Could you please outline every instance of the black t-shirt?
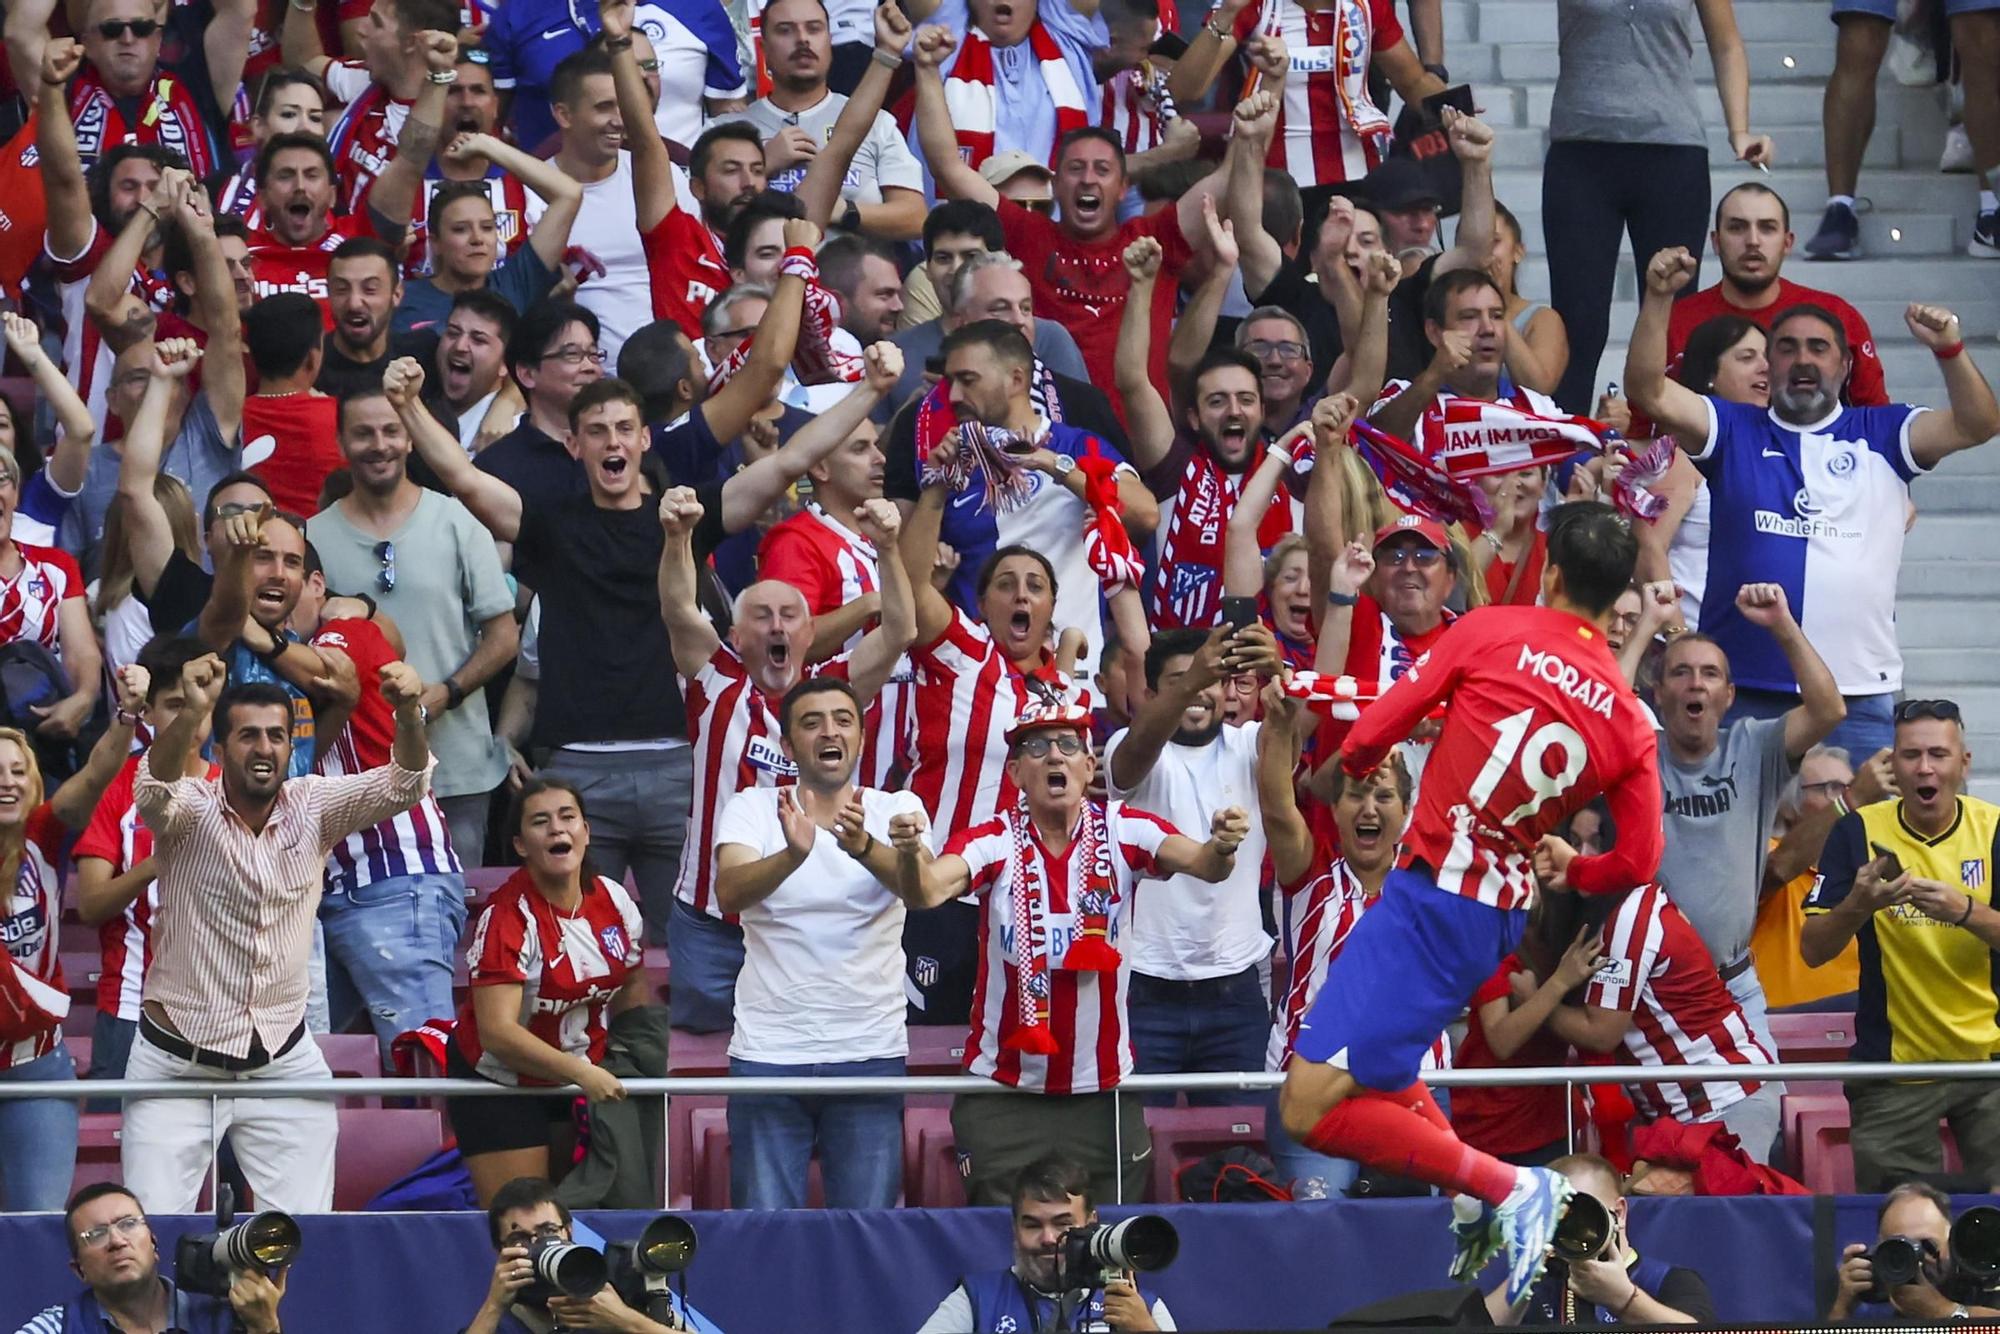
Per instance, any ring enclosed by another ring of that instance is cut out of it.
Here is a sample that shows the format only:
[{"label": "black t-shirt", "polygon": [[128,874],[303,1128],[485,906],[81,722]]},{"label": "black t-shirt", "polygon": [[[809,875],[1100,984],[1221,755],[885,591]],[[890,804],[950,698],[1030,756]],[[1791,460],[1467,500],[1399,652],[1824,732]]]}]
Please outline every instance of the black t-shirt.
[{"label": "black t-shirt", "polygon": [[364,388],[379,389],[389,362],[402,357],[414,357],[424,369],[426,378],[419,397],[449,432],[457,433],[457,416],[442,398],[441,378],[437,372],[437,354],[440,337],[435,330],[421,329],[391,333],[383,356],[367,362],[353,360],[344,354],[330,333],[323,338],[323,365],[314,387],[338,400]]},{"label": "black t-shirt", "polygon": [[[1635,1285],[1661,1304],[1692,1317],[1697,1326],[1717,1323],[1712,1296],[1704,1279],[1694,1270],[1642,1259],[1632,1267]],[[1614,1313],[1581,1301],[1568,1294],[1564,1267],[1552,1261],[1545,1275],[1533,1288],[1521,1323],[1526,1326],[1578,1325],[1579,1326],[1616,1324]]]},{"label": "black t-shirt", "polygon": [[[1061,421],[1096,435],[1116,448],[1122,457],[1131,457],[1129,438],[1105,394],[1091,383],[1052,373],[1061,410]],[[915,430],[916,410],[923,398],[919,395],[895,414],[882,447],[885,458],[884,493],[887,498],[915,502],[920,494],[918,462],[916,458]]]},{"label": "black t-shirt", "polygon": [[505,482],[525,499],[532,496],[545,502],[589,496],[589,485],[583,466],[563,445],[524,416],[517,426],[474,457],[475,467]]},{"label": "black t-shirt", "polygon": [[1336,311],[1316,282],[1310,280],[1308,270],[1296,260],[1286,260],[1264,291],[1251,298],[1252,307],[1276,306],[1294,315],[1304,327],[1313,363],[1315,381],[1323,383],[1344,347]]},{"label": "black t-shirt", "polygon": [[149,598],[135,585],[132,593],[148,609],[150,620],[157,634],[180,634],[197,620],[208,600],[213,586],[213,576],[177,549],[169,555]]},{"label": "black t-shirt", "polygon": [[1409,380],[1422,372],[1432,359],[1434,351],[1425,335],[1424,303],[1433,277],[1438,256],[1426,259],[1415,273],[1401,281],[1388,299],[1387,378]]}]

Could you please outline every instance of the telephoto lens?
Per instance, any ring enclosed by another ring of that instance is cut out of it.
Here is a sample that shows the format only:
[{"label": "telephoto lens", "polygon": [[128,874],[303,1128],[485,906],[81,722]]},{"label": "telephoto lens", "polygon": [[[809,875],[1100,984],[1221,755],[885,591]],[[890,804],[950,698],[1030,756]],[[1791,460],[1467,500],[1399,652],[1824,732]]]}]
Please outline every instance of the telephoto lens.
[{"label": "telephoto lens", "polygon": [[1096,1223],[1070,1230],[1063,1238],[1061,1255],[1064,1281],[1072,1286],[1095,1287],[1126,1271],[1150,1272],[1166,1268],[1177,1257],[1179,1244],[1177,1231],[1168,1219],[1155,1215],[1136,1215],[1113,1224]]},{"label": "telephoto lens", "polygon": [[1978,1280],[1981,1291],[2000,1283],[2000,1209],[1993,1206],[1977,1206],[1967,1210],[1953,1223],[1949,1233],[1951,1255],[1955,1269]]},{"label": "telephoto lens", "polygon": [[214,1249],[217,1260],[232,1270],[275,1269],[287,1266],[295,1259],[302,1245],[302,1234],[296,1221],[288,1215],[277,1211],[265,1211],[225,1230],[217,1237]]},{"label": "telephoto lens", "polygon": [[645,1227],[634,1244],[634,1259],[641,1269],[654,1274],[668,1275],[683,1272],[691,1263],[697,1249],[697,1238],[693,1226],[680,1216],[663,1213]]},{"label": "telephoto lens", "polygon": [[609,1277],[608,1265],[603,1254],[593,1248],[555,1238],[537,1238],[528,1248],[537,1284],[545,1289],[542,1299],[558,1294],[580,1299],[591,1297],[604,1287]]},{"label": "telephoto lens", "polygon": [[1601,1256],[1612,1237],[1613,1221],[1609,1211],[1600,1200],[1580,1190],[1572,1198],[1557,1227],[1552,1246],[1559,1257],[1570,1262],[1595,1260]]}]

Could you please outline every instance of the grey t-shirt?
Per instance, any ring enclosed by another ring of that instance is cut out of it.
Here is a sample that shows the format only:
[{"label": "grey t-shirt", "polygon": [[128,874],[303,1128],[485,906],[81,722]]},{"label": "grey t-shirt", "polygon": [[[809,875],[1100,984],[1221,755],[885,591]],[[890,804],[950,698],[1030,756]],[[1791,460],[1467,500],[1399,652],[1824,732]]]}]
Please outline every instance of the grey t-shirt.
[{"label": "grey t-shirt", "polygon": [[[402,631],[406,658],[426,682],[438,682],[458,668],[472,652],[482,623],[512,609],[514,602],[491,536],[458,500],[425,489],[404,525],[393,534],[395,576],[393,589],[382,588],[383,559],[375,555],[381,540],[356,528],[337,505],[314,515],[307,531],[321,557],[330,591],[371,594]],[[429,740],[438,761],[432,787],[440,799],[492,790],[508,771],[505,747],[493,735],[482,689],[469,692],[461,706],[432,717]]]},{"label": "grey t-shirt", "polygon": [[[888,113],[879,111],[849,165],[840,193],[844,199],[859,204],[882,203],[882,187],[923,190],[923,171]],[[803,129],[823,149],[848,98],[829,91],[820,103],[799,113],[786,112],[764,98],[751,103],[738,118],[750,121],[767,141],[789,126]],[[801,162],[770,174],[769,187],[787,192],[794,191],[803,180],[808,163]]]},{"label": "grey t-shirt", "polygon": [[[215,484],[240,466],[238,440],[225,440],[205,394],[196,393],[183,415],[179,431],[162,454],[161,471],[175,476],[187,485],[196,515],[200,515]],[[122,455],[117,444],[100,440],[92,449],[82,490],[71,504],[57,532],[60,546],[78,558],[89,580],[99,575],[105,518],[117,491]]]},{"label": "grey t-shirt", "polygon": [[1687,916],[1720,968],[1740,957],[1749,944],[1765,867],[1768,838],[1791,766],[1785,750],[1785,722],[1781,719],[1741,719],[1724,729],[1713,752],[1702,762],[1686,766],[1672,756],[1664,731],[1658,737],[1659,768],[1665,795],[1665,850],[1659,876],[1669,898]]},{"label": "grey t-shirt", "polygon": [[1694,61],[1696,10],[1693,0],[1559,0],[1559,73],[1551,107],[1550,141],[1581,140],[1613,143],[1703,146],[1706,140],[1695,92]]}]

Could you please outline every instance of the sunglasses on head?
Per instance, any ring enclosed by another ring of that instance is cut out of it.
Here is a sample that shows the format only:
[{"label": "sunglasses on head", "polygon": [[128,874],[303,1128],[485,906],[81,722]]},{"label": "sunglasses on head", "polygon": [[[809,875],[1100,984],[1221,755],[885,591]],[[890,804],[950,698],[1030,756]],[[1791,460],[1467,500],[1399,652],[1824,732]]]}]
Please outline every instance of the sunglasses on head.
[{"label": "sunglasses on head", "polygon": [[95,25],[95,30],[104,40],[111,41],[119,40],[128,33],[135,38],[143,40],[152,37],[162,26],[158,21],[150,19],[134,19],[130,20],[110,20]]},{"label": "sunglasses on head", "polygon": [[1923,720],[1937,720],[1962,723],[1962,716],[1958,703],[1945,699],[1910,699],[1898,705],[1894,714],[1894,722],[1899,724]]}]

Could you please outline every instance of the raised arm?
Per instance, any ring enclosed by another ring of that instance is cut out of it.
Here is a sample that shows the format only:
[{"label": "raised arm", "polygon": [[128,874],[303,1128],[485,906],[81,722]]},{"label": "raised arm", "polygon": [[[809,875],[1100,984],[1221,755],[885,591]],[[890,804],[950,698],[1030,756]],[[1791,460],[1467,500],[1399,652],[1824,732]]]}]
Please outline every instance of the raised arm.
[{"label": "raised arm", "polygon": [[725,481],[722,488],[722,517],[724,530],[732,534],[748,530],[794,483],[847,440],[899,380],[903,369],[902,350],[886,340],[864,349],[864,377],[845,397],[797,431],[782,447],[742,467]]},{"label": "raised arm", "polygon": [[35,89],[47,45],[50,40],[49,29],[55,6],[54,0],[10,0],[4,11],[4,33],[10,72],[17,88],[27,97]]},{"label": "raised arm", "polygon": [[[874,10],[874,45],[870,60],[831,129],[827,142],[813,157],[794,194],[806,208],[806,216],[823,229],[840,222],[841,192],[852,158],[861,149],[888,94],[891,81],[903,63],[903,53],[910,43],[912,24],[894,0],[890,0]],[[921,192],[887,187],[881,202],[854,204],[860,230],[889,239],[912,239],[920,235],[926,211]]]},{"label": "raised arm", "polygon": [[7,345],[29,374],[41,399],[48,404],[56,417],[59,433],[56,447],[44,466],[51,484],[62,495],[73,496],[80,490],[86,474],[90,452],[96,437],[96,428],[90,413],[59,365],[45,353],[40,340],[40,331],[33,321],[10,311],[0,316]]},{"label": "raised arm", "polygon": [[1928,469],[1953,453],[1980,445],[2000,431],[2000,404],[1996,404],[1994,392],[1977,365],[1964,354],[1958,317],[1943,307],[1911,303],[1904,317],[1913,336],[1936,356],[1948,393],[1949,411],[1919,413],[1909,424],[1910,451],[1918,464]]},{"label": "raised arm", "polygon": [[128,424],[122,443],[117,493],[124,499],[126,532],[132,555],[135,585],[149,598],[176,546],[169,518],[154,492],[165,444],[163,429],[178,382],[185,380],[204,355],[191,339],[168,339],[156,345],[149,368],[150,378],[134,420]]},{"label": "raised arm", "polygon": [[1181,717],[1200,692],[1231,674],[1233,627],[1226,623],[1214,627],[1185,670],[1176,678],[1147,693],[1124,736],[1111,753],[1107,774],[1107,788],[1116,795],[1127,795],[1147,778],[1180,725]]},{"label": "raised arm", "polygon": [[499,541],[512,542],[519,536],[523,505],[519,493],[504,481],[475,467],[455,435],[445,429],[418,398],[424,379],[424,370],[414,358],[401,358],[391,363],[384,375],[384,392],[410,435],[415,450],[443,484]]},{"label": "raised arm", "polygon": [[1164,254],[1157,239],[1142,236],[1127,244],[1121,257],[1131,283],[1121,318],[1114,364],[1115,385],[1125,405],[1127,434],[1134,464],[1142,473],[1158,466],[1169,456],[1176,435],[1169,408],[1149,374],[1153,296]]},{"label": "raised arm", "polygon": [[1648,647],[1663,629],[1680,621],[1679,594],[1677,586],[1670,580],[1657,580],[1641,585],[1639,592],[1642,604],[1637,623],[1618,655],[1619,666],[1628,683],[1636,686]]},{"label": "raised arm", "polygon": [[1246,481],[1229,514],[1225,537],[1224,592],[1228,596],[1255,597],[1264,591],[1264,558],[1260,543],[1260,526],[1281,483],[1295,462],[1291,449],[1310,437],[1311,423],[1303,423],[1269,446]]},{"label": "raised arm", "polygon": [[218,520],[223,526],[223,539],[219,552],[211,542],[210,553],[214,561],[214,575],[208,599],[198,617],[195,636],[213,652],[227,652],[242,635],[251,600],[251,587],[255,578],[254,564],[264,524],[273,521],[274,508],[268,501],[254,510]]},{"label": "raised arm", "polygon": [[1370,404],[1378,397],[1385,382],[1387,369],[1388,301],[1401,280],[1400,264],[1384,250],[1369,251],[1364,259],[1359,321],[1353,342],[1328,372],[1326,386],[1328,393],[1346,391],[1360,404]]},{"label": "raised arm", "polygon": [[226,110],[232,106],[243,75],[256,16],[257,0],[213,0],[211,13],[203,32],[204,54],[209,74],[215,106]]},{"label": "raised arm", "polygon": [[[732,441],[741,435],[755,415],[774,397],[797,348],[806,287],[804,278],[782,268],[774,292],[752,341],[747,359],[721,388],[709,394],[694,410],[702,414],[713,436],[720,441]],[[788,219],[782,224],[786,250],[815,250],[820,236],[819,229],[806,220]]]},{"label": "raised arm", "polygon": [[1369,410],[1367,420],[1381,431],[1404,440],[1411,440],[1426,411],[1435,403],[1449,376],[1469,363],[1473,351],[1472,335],[1464,330],[1444,328],[1428,364],[1399,394]]},{"label": "raised arm", "polygon": [[[1483,269],[1491,260],[1496,220],[1492,174],[1494,131],[1482,121],[1447,106],[1443,111],[1443,120],[1453,153],[1460,161],[1462,182],[1460,210],[1452,248],[1439,258],[1433,269],[1434,277],[1456,269]],[[1435,82],[1435,76],[1424,75]]]},{"label": "raised arm", "polygon": [[1261,723],[1258,740],[1257,779],[1258,805],[1273,876],[1280,885],[1296,882],[1311,869],[1315,841],[1298,802],[1294,777],[1305,735],[1313,723],[1302,702],[1285,693],[1283,680],[1275,677],[1263,686]]},{"label": "raised arm", "polygon": [[1654,254],[1645,270],[1645,289],[1628,348],[1625,370],[1625,391],[1634,406],[1653,420],[1659,430],[1696,446],[1707,441],[1713,420],[1712,406],[1701,396],[1667,376],[1667,333],[1675,294],[1692,280],[1699,265],[1684,247],[1673,247]]},{"label": "raised arm", "polygon": [[[62,783],[50,800],[51,813],[69,830],[82,830],[131,751],[135,721],[146,703],[149,675],[144,667],[129,665],[120,669],[113,679],[116,706],[109,726],[94,744],[82,768]],[[96,695],[97,681],[94,675],[90,682],[92,697]]]},{"label": "raised arm", "polygon": [[896,858],[894,879],[887,885],[910,909],[925,909],[939,906],[963,896],[970,887],[970,867],[964,857],[951,853],[934,857],[924,840],[927,822],[921,814],[898,814],[890,820],[891,845]]},{"label": "raised arm", "polygon": [[240,429],[247,390],[246,353],[240,313],[236,303],[234,286],[215,228],[206,193],[196,186],[180,194],[173,204],[173,218],[188,242],[197,283],[196,305],[209,334],[207,364],[202,389],[223,440],[235,440]]},{"label": "raised arm", "polygon": [[[900,561],[885,558],[878,561],[880,580],[880,623],[861,638],[848,663],[848,680],[864,703],[872,699],[886,682],[915,638],[916,626],[911,583]],[[901,512],[893,501],[877,498],[864,502],[857,516],[861,533],[872,542],[879,554],[896,550],[902,522]]]},{"label": "raised arm", "polygon": [[722,644],[721,638],[699,604],[696,563],[692,547],[692,532],[705,511],[692,489],[678,486],[663,493],[657,511],[665,536],[658,573],[658,593],[662,618],[669,632],[675,666],[681,677],[691,680],[700,675]]},{"label": "raised arm", "polygon": [[446,161],[463,161],[483,157],[523,182],[533,193],[545,201],[545,210],[529,232],[528,242],[545,266],[555,270],[562,260],[583,196],[582,184],[549,162],[524,152],[499,137],[482,133],[460,135],[443,149],[441,156]]},{"label": "raised arm", "polygon": [[1227,880],[1234,870],[1236,850],[1249,830],[1249,817],[1241,807],[1231,806],[1216,811],[1211,822],[1211,835],[1206,841],[1198,842],[1184,835],[1174,834],[1163,840],[1154,854],[1155,866],[1166,876],[1185,874],[1212,884]]},{"label": "raised arm", "polygon": [[941,65],[958,46],[958,38],[942,26],[930,25],[918,30],[915,41],[915,111],[920,144],[940,197],[975,200],[997,209],[1000,193],[960,156],[943,85]]},{"label": "raised arm", "polygon": [[1751,132],[1749,111],[1750,81],[1748,60],[1731,0],[1695,0],[1709,53],[1733,153],[1739,161],[1768,169],[1774,159],[1774,146],[1768,137]]},{"label": "raised arm", "polygon": [[1260,88],[1235,106],[1234,134],[1227,153],[1227,194],[1230,219],[1235,223],[1244,291],[1253,300],[1267,290],[1282,268],[1283,254],[1278,241],[1265,230],[1263,220],[1267,151],[1276,126],[1284,69],[1274,79],[1267,74]]},{"label": "raised arm", "polygon": [[[1194,372],[1211,345],[1220,311],[1235,278],[1239,253],[1233,222],[1220,219],[1214,196],[1206,194],[1199,201],[1200,227],[1190,238],[1201,237],[1212,260],[1204,277],[1174,324],[1168,352],[1168,382],[1171,390],[1192,384]],[[1175,393],[1170,410],[1185,411],[1184,392]]]},{"label": "raised arm", "polygon": [[37,92],[36,142],[46,209],[46,247],[57,259],[78,260],[91,242],[96,226],[69,107],[67,85],[82,64],[82,47],[73,38],[47,39],[42,51]]},{"label": "raised arm", "polygon": [[1220,72],[1238,46],[1234,33],[1235,23],[1249,0],[1222,0],[1197,31],[1168,77],[1168,91],[1178,105],[1192,105],[1206,99]]},{"label": "raised arm", "polygon": [[455,76],[458,48],[456,35],[446,32],[425,29],[415,35],[427,66],[427,76],[409,110],[390,160],[367,194],[366,207],[399,230],[408,227],[414,214],[417,195],[432,160],[440,147],[448,82]]},{"label": "raised arm", "polygon": [[332,61],[325,51],[319,34],[316,11],[319,0],[289,0],[280,32],[280,52],[285,65],[305,70],[323,81],[328,67]]},{"label": "raised arm", "polygon": [[1495,1000],[1481,1008],[1480,1019],[1489,1047],[1502,1062],[1510,1059],[1539,1031],[1546,1026],[1566,995],[1589,980],[1608,960],[1603,954],[1603,928],[1582,926],[1549,977],[1538,982],[1526,998]]},{"label": "raised arm", "polygon": [[1783,585],[1774,583],[1752,583],[1740,587],[1734,605],[1746,621],[1764,628],[1778,643],[1798,683],[1802,703],[1785,713],[1785,750],[1790,763],[1796,766],[1810,748],[1824,739],[1846,718],[1846,707],[1839,686],[1791,612]]},{"label": "raised arm", "polygon": [[598,10],[611,65],[621,120],[626,127],[626,147],[631,155],[633,186],[639,232],[649,232],[678,207],[670,154],[656,124],[650,97],[633,47],[633,0],[603,0]]},{"label": "raised arm", "polygon": [[[951,625],[955,614],[953,606],[931,579],[939,546],[946,496],[942,482],[924,486],[906,519],[898,545],[899,554],[914,598],[916,645],[930,645],[940,638]],[[919,459],[917,465],[920,479],[925,460]]]},{"label": "raised arm", "polygon": [[146,199],[137,206],[93,270],[84,289],[84,310],[115,354],[154,334],[156,319],[153,310],[132,292],[132,276],[144,253],[165,228],[173,225],[170,218],[175,205],[196,184],[190,172],[172,167],[163,171]]}]

